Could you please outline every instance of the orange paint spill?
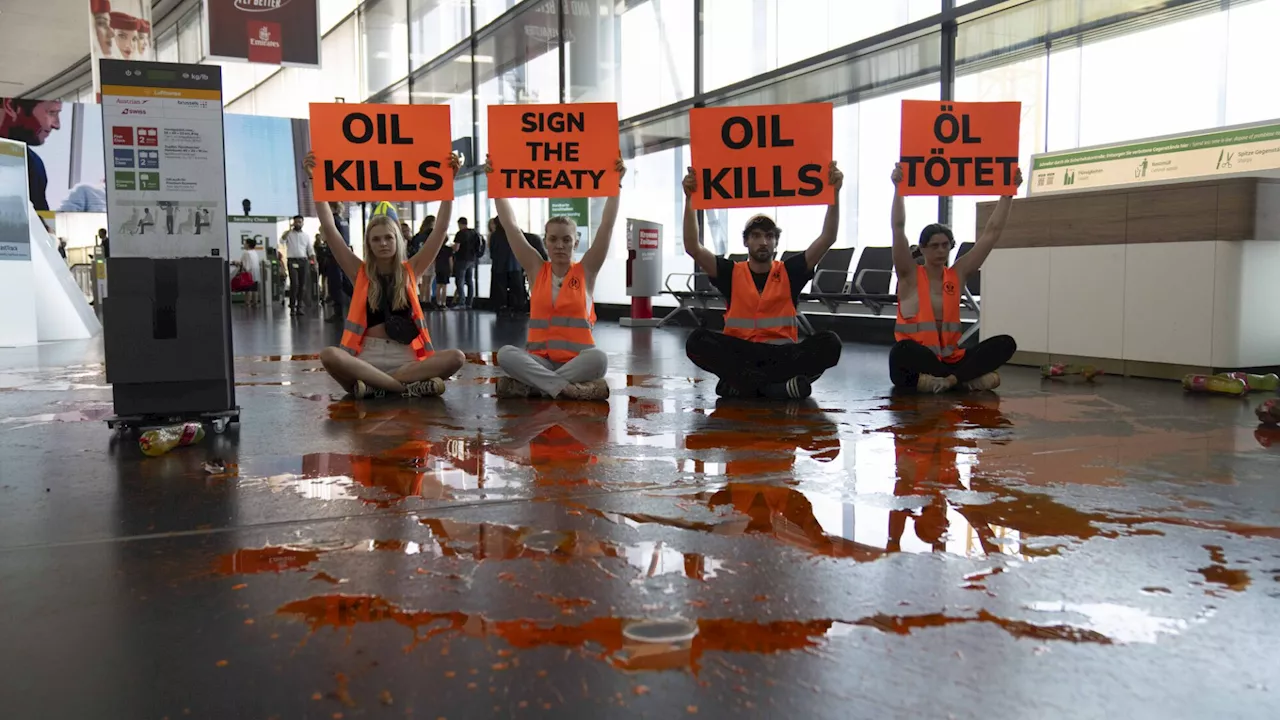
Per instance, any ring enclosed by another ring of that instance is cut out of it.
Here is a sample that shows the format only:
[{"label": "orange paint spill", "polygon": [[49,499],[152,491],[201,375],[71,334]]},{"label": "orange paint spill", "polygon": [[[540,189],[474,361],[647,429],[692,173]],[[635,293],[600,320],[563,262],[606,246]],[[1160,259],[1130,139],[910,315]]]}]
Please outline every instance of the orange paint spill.
[{"label": "orange paint spill", "polygon": [[[719,618],[697,620],[697,633],[691,640],[673,643],[632,641],[623,632],[634,620],[600,616],[575,625],[541,623],[523,619],[498,621],[460,612],[407,611],[378,596],[331,594],[292,602],[280,607],[276,614],[300,617],[314,633],[323,628],[351,628],[360,624],[389,621],[411,629],[415,645],[439,636],[493,637],[502,639],[512,648],[523,649],[551,646],[572,648],[624,671],[687,669],[697,675],[703,655],[708,652],[772,654],[809,649],[822,645],[836,624],[863,626],[887,633],[906,635],[920,629],[972,623],[991,624],[1017,638],[1110,644],[1113,640],[1096,631],[1064,625],[1041,625],[999,617],[982,610],[974,616],[950,616],[940,613],[911,616],[874,615],[849,621],[826,619],[758,622]],[[506,661],[497,663],[493,669],[505,669]]]},{"label": "orange paint spill", "polygon": [[283,547],[269,546],[264,548],[244,549],[220,556],[215,563],[215,571],[221,575],[252,574],[304,569],[319,558],[321,551]]}]

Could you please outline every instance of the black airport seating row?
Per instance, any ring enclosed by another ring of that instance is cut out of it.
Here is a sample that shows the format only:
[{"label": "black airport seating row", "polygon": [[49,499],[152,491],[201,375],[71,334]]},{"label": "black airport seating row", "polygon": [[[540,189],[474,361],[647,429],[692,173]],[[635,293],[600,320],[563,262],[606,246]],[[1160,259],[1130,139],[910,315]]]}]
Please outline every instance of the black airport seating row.
[{"label": "black airport seating row", "polygon": [[[850,271],[856,248],[836,248],[828,251],[815,269],[815,276],[800,298],[797,316],[803,332],[813,333],[805,313],[819,313],[839,315],[881,316],[887,308],[896,308],[897,298],[890,290],[893,277],[892,247],[865,247],[860,255],[856,266]],[[700,268],[693,273],[669,273],[665,280],[665,293],[671,295],[679,305],[663,318],[660,325],[665,325],[686,312],[700,325],[705,324],[700,312],[710,310],[725,310],[725,301]],[[965,339],[977,331],[980,315],[980,274],[976,273],[967,280],[962,306],[971,323],[965,334]],[[961,257],[973,247],[973,243],[967,242],[959,245],[956,258]],[[727,258],[734,262],[746,261],[746,255],[731,255]],[[785,251],[781,257],[784,261],[802,251]]]}]

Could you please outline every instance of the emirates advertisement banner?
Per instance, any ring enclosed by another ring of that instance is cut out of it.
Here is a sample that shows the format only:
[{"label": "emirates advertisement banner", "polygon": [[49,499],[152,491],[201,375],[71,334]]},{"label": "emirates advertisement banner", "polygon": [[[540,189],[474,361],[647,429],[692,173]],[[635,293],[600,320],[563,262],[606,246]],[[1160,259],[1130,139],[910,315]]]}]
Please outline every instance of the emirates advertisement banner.
[{"label": "emirates advertisement banner", "polygon": [[320,64],[320,38],[318,0],[204,0],[204,20],[205,46],[210,59],[237,61],[285,66],[318,68]]},{"label": "emirates advertisement banner", "polygon": [[100,92],[99,61],[103,59],[152,61],[156,59],[151,20],[151,0],[89,0],[91,39],[91,64],[94,81],[95,92]]}]

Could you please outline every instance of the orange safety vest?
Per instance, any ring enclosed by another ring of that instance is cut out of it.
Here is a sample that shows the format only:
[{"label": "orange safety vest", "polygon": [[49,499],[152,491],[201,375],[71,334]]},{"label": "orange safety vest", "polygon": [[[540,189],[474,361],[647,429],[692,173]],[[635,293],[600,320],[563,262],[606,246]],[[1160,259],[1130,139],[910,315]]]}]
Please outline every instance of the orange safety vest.
[{"label": "orange safety vest", "polygon": [[795,343],[798,339],[798,325],[795,306],[792,299],[789,277],[782,262],[774,260],[763,292],[758,292],[748,263],[744,261],[735,264],[729,308],[725,315],[725,334],[755,342],[778,344]]},{"label": "orange safety vest", "polygon": [[568,362],[584,350],[594,347],[592,328],[596,319],[594,304],[588,301],[585,274],[581,263],[574,263],[564,277],[554,303],[551,296],[552,276],[551,263],[545,262],[534,283],[532,293],[528,337],[525,349],[530,353],[558,363]]},{"label": "orange safety vest", "polygon": [[915,317],[905,318],[902,313],[902,307],[899,303],[895,333],[896,340],[913,340],[930,349],[944,362],[955,363],[964,357],[966,351],[958,347],[962,334],[960,311],[961,287],[954,269],[949,267],[944,269],[943,280],[943,317],[940,323],[934,316],[927,271],[923,266],[917,266],[917,277],[918,311]]},{"label": "orange safety vest", "polygon": [[[365,267],[362,264],[355,282],[354,291],[340,344],[343,349],[356,357],[360,354],[367,329],[367,302],[369,281]],[[406,262],[403,267],[410,281],[405,284],[413,319],[419,333],[410,345],[419,361],[431,357],[434,353],[426,321],[417,298],[416,287],[416,277],[410,264]]]}]

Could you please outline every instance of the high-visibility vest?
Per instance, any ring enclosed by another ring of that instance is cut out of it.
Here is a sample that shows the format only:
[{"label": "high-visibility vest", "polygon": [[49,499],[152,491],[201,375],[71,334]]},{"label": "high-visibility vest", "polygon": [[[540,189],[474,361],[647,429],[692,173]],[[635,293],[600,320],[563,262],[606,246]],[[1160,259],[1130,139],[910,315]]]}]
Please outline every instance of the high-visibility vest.
[{"label": "high-visibility vest", "polygon": [[[367,329],[367,302],[369,282],[365,267],[362,265],[357,276],[340,346],[355,357],[360,354]],[[416,275],[407,261],[403,267],[408,276],[406,291],[413,319],[418,331],[418,335],[409,345],[414,351],[417,360],[421,361],[433,355],[433,348],[425,319],[418,301]]]},{"label": "high-visibility vest", "polygon": [[895,335],[896,340],[913,340],[933,351],[943,362],[956,363],[964,357],[965,351],[958,347],[962,334],[960,311],[961,288],[958,277],[953,268],[945,268],[943,275],[943,317],[940,322],[935,318],[927,272],[923,266],[916,266],[917,279],[918,311],[914,318],[903,317],[901,304],[899,302]]},{"label": "high-visibility vest", "polygon": [[533,284],[526,351],[559,363],[569,362],[584,350],[594,347],[592,328],[596,319],[593,303],[588,301],[585,273],[581,263],[573,264],[562,280],[558,294],[553,303],[551,294],[552,286],[552,270],[550,262],[545,262]]},{"label": "high-visibility vest", "polygon": [[763,292],[758,291],[748,264],[744,261],[735,264],[729,308],[725,315],[725,334],[755,342],[778,344],[795,343],[798,339],[798,325],[795,306],[792,298],[790,280],[783,263],[779,261],[773,261]]}]

